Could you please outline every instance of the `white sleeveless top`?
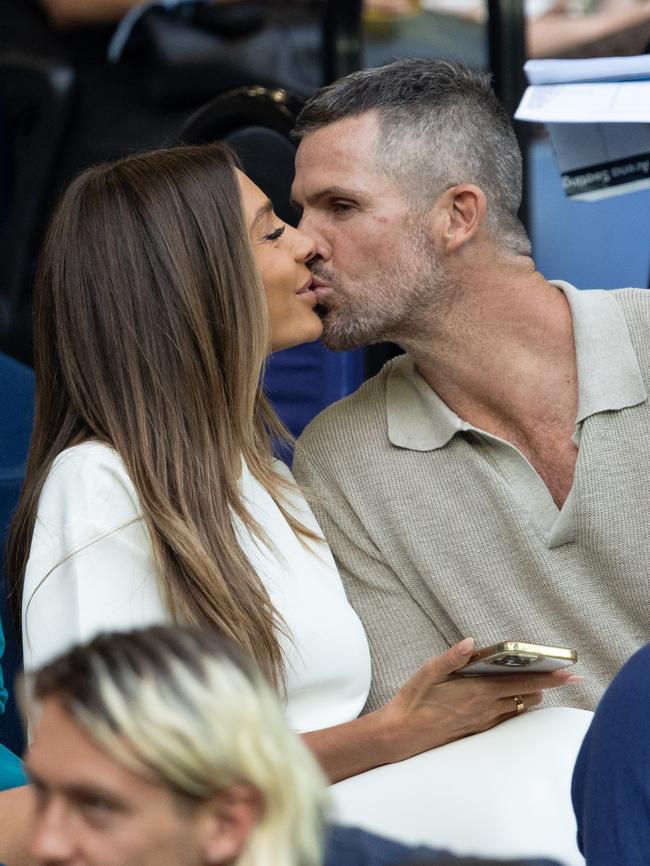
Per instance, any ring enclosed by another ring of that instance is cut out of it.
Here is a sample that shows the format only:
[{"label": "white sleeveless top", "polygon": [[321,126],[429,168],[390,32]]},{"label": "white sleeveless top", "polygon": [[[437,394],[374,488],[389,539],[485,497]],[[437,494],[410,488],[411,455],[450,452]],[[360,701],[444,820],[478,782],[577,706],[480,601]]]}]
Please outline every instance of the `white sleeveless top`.
[{"label": "white sleeveless top", "polygon": [[[158,585],[148,533],[142,518],[137,494],[119,456],[112,448],[90,441],[64,451],[56,459],[41,493],[25,579],[23,599],[23,640],[25,669],[33,670],[76,643],[100,633],[169,622]],[[287,711],[293,729],[302,732],[333,726],[355,718],[364,706],[370,685],[370,662],[368,644],[360,622],[347,600],[328,545],[311,541],[308,550],[295,535],[272,498],[243,465],[240,487],[246,507],[274,545],[274,551],[261,546],[242,525],[235,525],[243,548],[285,624],[290,637],[280,639],[286,661]],[[306,526],[322,535],[310,508],[296,487],[286,507]],[[291,479],[289,469],[279,462],[276,468]]]}]

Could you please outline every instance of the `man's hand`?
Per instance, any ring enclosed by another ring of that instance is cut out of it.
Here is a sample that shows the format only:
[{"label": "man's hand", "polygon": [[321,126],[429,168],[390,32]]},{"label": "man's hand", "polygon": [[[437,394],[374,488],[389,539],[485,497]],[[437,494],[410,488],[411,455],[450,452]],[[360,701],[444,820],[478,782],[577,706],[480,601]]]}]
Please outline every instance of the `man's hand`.
[{"label": "man's hand", "polygon": [[521,675],[503,675],[472,677],[455,677],[454,673],[468,663],[474,648],[474,641],[468,638],[448,650],[440,656],[431,658],[408,680],[392,700],[375,713],[382,718],[387,742],[392,744],[390,761],[398,761],[471,734],[487,730],[518,713],[515,697],[522,697],[525,710],[542,702],[543,690],[580,682],[584,679],[567,671]]}]

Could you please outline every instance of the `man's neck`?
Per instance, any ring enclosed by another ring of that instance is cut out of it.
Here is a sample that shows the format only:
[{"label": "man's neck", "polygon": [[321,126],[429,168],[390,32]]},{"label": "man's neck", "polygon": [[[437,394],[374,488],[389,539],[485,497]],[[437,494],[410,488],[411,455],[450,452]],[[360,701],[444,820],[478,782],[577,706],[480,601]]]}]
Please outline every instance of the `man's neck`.
[{"label": "man's neck", "polygon": [[402,347],[414,357],[419,372],[447,405],[461,417],[476,426],[519,445],[540,429],[552,430],[563,436],[572,432],[578,402],[575,352],[570,308],[562,292],[550,284],[535,270],[529,258],[496,264],[486,269],[476,266],[472,275],[464,268],[463,285],[459,285],[457,302],[449,304],[437,318],[434,311],[427,318],[428,328],[414,336],[400,341]]}]

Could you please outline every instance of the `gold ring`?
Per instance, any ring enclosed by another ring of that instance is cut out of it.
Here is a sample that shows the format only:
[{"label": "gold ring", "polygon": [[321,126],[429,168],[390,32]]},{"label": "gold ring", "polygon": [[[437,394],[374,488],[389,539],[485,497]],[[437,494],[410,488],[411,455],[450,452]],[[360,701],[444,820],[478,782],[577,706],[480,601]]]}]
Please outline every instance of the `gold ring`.
[{"label": "gold ring", "polygon": [[515,703],[516,711],[517,715],[525,710],[525,703],[521,695],[516,695],[513,699]]}]

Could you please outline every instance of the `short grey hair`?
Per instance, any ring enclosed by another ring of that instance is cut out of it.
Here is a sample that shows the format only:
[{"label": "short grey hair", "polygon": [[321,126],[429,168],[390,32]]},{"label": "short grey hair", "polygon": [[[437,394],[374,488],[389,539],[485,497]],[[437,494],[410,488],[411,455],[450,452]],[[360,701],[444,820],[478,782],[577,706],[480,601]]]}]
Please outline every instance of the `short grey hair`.
[{"label": "short grey hair", "polygon": [[337,121],[375,111],[379,120],[379,139],[377,143],[377,165],[395,180],[418,210],[425,211],[444,190],[458,183],[474,183],[482,189],[487,199],[487,226],[495,240],[511,252],[529,254],[530,243],[518,216],[522,193],[522,157],[510,119],[492,90],[490,76],[476,72],[459,63],[424,59],[404,59],[382,67],[355,72],[322,89],[309,99],[297,118],[293,136],[299,139]]},{"label": "short grey hair", "polygon": [[39,703],[51,697],[115,760],[143,779],[168,787],[185,804],[197,804],[237,784],[246,782],[258,791],[263,801],[262,815],[235,866],[320,866],[324,831],[325,778],[307,747],[289,728],[278,700],[254,663],[215,630],[202,630],[193,627],[163,626],[123,633],[101,634],[87,644],[75,647],[37,671],[32,680],[32,696]]}]

